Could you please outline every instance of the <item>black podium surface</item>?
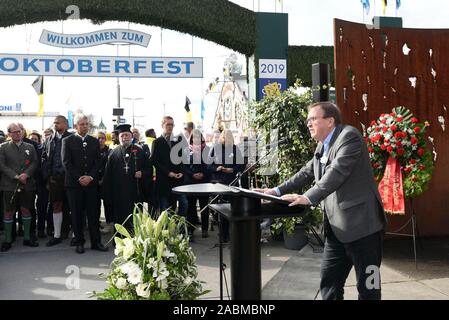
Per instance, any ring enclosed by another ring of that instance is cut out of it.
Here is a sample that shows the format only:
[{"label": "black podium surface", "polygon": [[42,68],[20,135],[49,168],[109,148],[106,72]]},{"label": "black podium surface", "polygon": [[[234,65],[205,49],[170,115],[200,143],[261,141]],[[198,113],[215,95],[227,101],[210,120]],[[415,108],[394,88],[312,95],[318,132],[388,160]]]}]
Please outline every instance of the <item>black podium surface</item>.
[{"label": "black podium surface", "polygon": [[241,216],[236,216],[232,214],[231,204],[227,203],[218,204],[214,204],[208,205],[212,210],[218,212],[225,218],[230,221],[253,220],[259,220],[267,218],[297,217],[303,214],[303,213],[298,212],[298,207],[287,207],[287,209],[285,205],[276,204],[278,203],[267,202],[261,204],[261,209],[257,215]]},{"label": "black podium surface", "polygon": [[[241,188],[219,184],[206,183],[202,184],[187,185],[174,188],[171,190],[176,194],[184,194],[188,196],[203,196],[222,195],[226,196],[230,199],[230,203],[222,204],[214,204],[208,205],[211,209],[230,222],[231,254],[231,278],[232,300],[261,300],[261,294],[260,226],[260,220],[268,218],[302,216],[306,211],[307,207],[300,206],[288,207],[288,202],[277,197],[264,194]],[[222,236],[220,231],[220,271],[222,267],[221,261],[222,259]],[[271,202],[262,203],[262,200]]]}]

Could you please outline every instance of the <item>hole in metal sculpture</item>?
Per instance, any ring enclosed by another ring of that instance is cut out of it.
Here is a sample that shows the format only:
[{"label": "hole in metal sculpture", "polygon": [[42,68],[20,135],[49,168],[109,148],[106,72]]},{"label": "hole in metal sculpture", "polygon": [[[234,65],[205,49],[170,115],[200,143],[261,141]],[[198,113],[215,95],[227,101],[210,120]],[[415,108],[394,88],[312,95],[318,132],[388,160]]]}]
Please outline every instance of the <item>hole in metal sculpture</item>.
[{"label": "hole in metal sculpture", "polygon": [[429,54],[430,58],[432,58],[433,52],[433,50],[431,49],[429,49]]},{"label": "hole in metal sculpture", "polygon": [[[438,121],[440,124],[444,133],[445,130],[445,121],[444,117],[440,115],[439,117],[438,115]],[[430,137],[429,138],[430,140]]]},{"label": "hole in metal sculpture", "polygon": [[381,35],[383,42],[383,43],[385,47],[388,46],[388,38],[387,34],[383,33]]},{"label": "hole in metal sculpture", "polygon": [[371,84],[370,80],[370,76],[368,74],[367,77],[367,82],[369,86]]},{"label": "hole in metal sculpture", "polygon": [[405,55],[409,55],[409,54],[411,50],[408,46],[407,43],[405,43],[402,49],[403,50],[403,54]]},{"label": "hole in metal sculpture", "polygon": [[349,82],[351,80],[353,76],[353,72],[350,65],[349,67],[348,65],[347,76]]},{"label": "hole in metal sculpture", "polygon": [[[434,143],[434,138],[431,136],[429,136],[428,139],[432,145],[433,152],[432,150],[432,152],[434,156],[434,161],[438,160],[437,159],[438,154],[437,154]],[[444,129],[443,130],[444,132]]]},{"label": "hole in metal sculpture", "polygon": [[446,113],[447,113],[447,109],[445,105],[443,103],[443,108]]},{"label": "hole in metal sculpture", "polygon": [[347,88],[345,88],[347,87],[343,88],[343,95],[344,103],[348,102],[347,101],[347,94],[346,94],[347,92]]},{"label": "hole in metal sculpture", "polygon": [[374,49],[374,47],[375,47],[373,38],[370,36],[369,38],[371,47]]},{"label": "hole in metal sculpture", "polygon": [[363,110],[366,111],[368,110],[368,95],[369,94],[366,93],[362,94],[362,100],[364,104],[364,106]]},{"label": "hole in metal sculpture", "polygon": [[360,123],[362,130],[364,136],[366,136],[366,127],[361,121]]},{"label": "hole in metal sculpture", "polygon": [[395,88],[393,87],[391,87],[392,92],[395,93],[397,92]]},{"label": "hole in metal sculpture", "polygon": [[356,77],[354,74],[352,77],[352,88],[355,92],[356,91],[356,87],[355,82]]},{"label": "hole in metal sculpture", "polygon": [[397,75],[398,71],[398,67],[396,67],[394,71],[394,75]]},{"label": "hole in metal sculpture", "polygon": [[341,28],[339,29],[340,33],[339,39],[340,43],[342,43],[343,37],[343,29]]},{"label": "hole in metal sculpture", "polygon": [[365,52],[364,50],[361,50],[361,54],[364,61],[366,61],[366,57]]},{"label": "hole in metal sculpture", "polygon": [[417,78],[413,76],[412,76],[408,78],[410,79],[409,80],[410,82],[412,87],[415,88],[416,88],[416,84]]},{"label": "hole in metal sculpture", "polygon": [[383,51],[383,68],[386,69],[386,58],[387,54],[386,51]]},{"label": "hole in metal sculpture", "polygon": [[432,67],[431,69],[431,73],[434,80],[435,81],[436,81],[436,77],[437,73],[435,69]]}]

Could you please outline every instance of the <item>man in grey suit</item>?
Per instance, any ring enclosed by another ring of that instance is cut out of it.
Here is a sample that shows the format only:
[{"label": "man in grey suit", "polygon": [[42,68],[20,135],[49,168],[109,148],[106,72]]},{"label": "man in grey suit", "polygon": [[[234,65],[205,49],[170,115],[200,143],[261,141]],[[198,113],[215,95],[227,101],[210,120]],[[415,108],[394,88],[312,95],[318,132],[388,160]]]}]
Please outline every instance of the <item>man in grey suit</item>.
[{"label": "man in grey suit", "polygon": [[[380,196],[374,178],[366,145],[360,132],[352,126],[341,124],[341,115],[337,106],[329,102],[320,102],[309,106],[307,125],[313,139],[319,141],[314,158],[290,179],[276,188],[263,190],[266,194],[278,195],[291,202],[290,206],[299,205],[316,205],[320,203],[324,213],[324,224],[325,244],[321,269],[321,278],[320,289],[323,300],[343,299],[345,281],[353,265],[356,273],[359,299],[381,299],[379,267],[381,263],[383,235],[386,221]],[[315,185],[301,195],[288,193],[300,190],[315,180]]]}]

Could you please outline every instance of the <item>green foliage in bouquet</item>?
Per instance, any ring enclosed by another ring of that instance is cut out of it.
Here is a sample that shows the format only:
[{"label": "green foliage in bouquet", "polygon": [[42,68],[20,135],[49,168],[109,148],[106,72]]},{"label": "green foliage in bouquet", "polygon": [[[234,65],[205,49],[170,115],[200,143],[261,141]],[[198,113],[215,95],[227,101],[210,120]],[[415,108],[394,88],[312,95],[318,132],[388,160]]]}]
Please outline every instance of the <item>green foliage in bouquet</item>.
[{"label": "green foliage in bouquet", "polygon": [[133,214],[134,235],[131,235],[123,225],[116,224],[115,228],[122,238],[115,237],[116,248],[114,252],[116,256],[111,265],[111,270],[107,277],[108,288],[102,293],[93,292],[93,296],[101,300],[193,300],[208,292],[202,290],[202,283],[197,278],[197,268],[195,264],[196,258],[189,244],[185,219],[166,211],[162,212],[156,222],[149,215],[136,207]]}]

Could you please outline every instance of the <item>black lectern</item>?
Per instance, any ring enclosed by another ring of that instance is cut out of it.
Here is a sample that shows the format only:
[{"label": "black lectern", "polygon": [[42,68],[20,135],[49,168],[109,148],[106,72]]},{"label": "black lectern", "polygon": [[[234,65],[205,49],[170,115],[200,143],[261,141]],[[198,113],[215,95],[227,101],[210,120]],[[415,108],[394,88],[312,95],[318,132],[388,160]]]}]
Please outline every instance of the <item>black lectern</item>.
[{"label": "black lectern", "polygon": [[[222,217],[229,220],[230,224],[231,254],[231,287],[233,300],[261,300],[261,269],[260,246],[260,220],[266,218],[297,216],[303,215],[306,208],[298,206],[292,207],[288,207],[288,202],[282,200],[278,197],[267,195],[241,188],[219,184],[206,183],[182,186],[173,189],[173,193],[195,196],[202,196],[223,195],[230,196],[230,203],[226,204],[213,204],[209,206],[213,211],[218,213]],[[262,204],[262,200],[268,200],[272,202]]]}]

